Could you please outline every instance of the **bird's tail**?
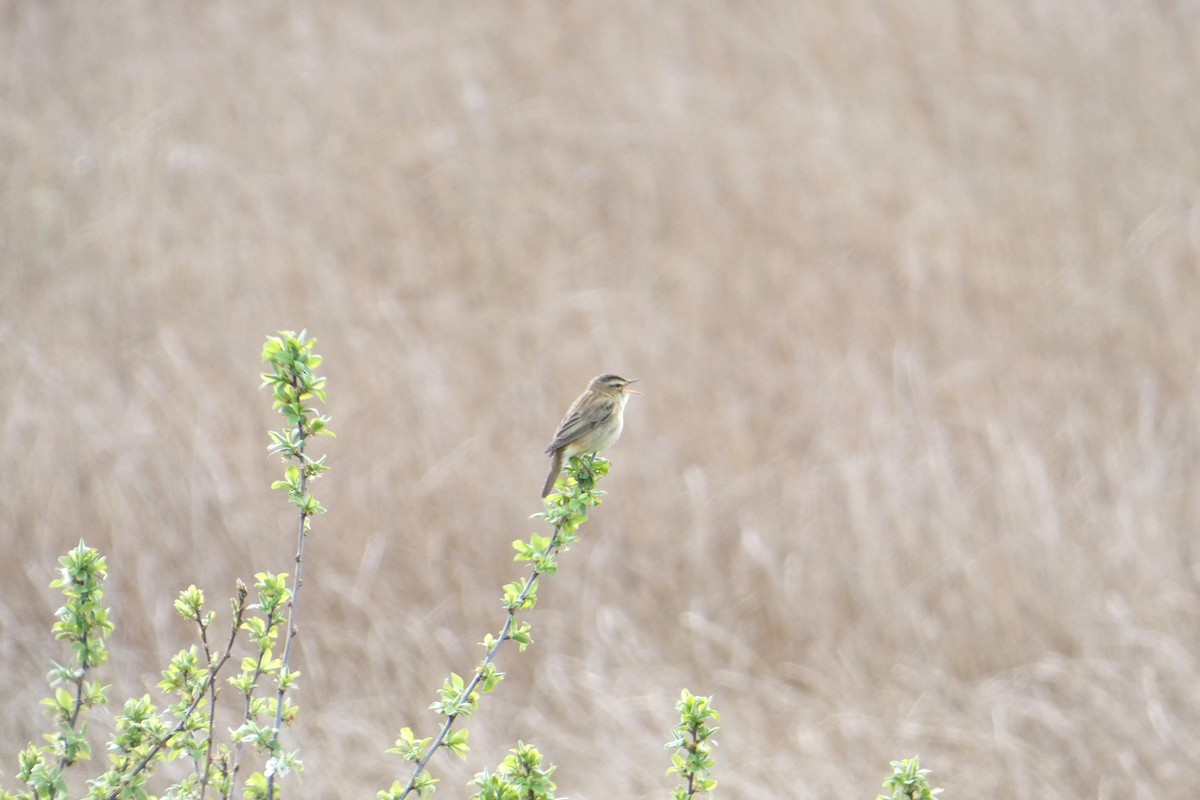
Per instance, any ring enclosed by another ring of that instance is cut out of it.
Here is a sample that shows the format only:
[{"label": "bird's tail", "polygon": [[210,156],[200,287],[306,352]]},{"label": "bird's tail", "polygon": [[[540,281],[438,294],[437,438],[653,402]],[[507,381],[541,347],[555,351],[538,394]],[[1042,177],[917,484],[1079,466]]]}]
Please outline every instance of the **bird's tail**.
[{"label": "bird's tail", "polygon": [[561,448],[553,451],[551,468],[542,492],[542,497],[544,498],[549,495],[552,490],[560,472],[562,467],[562,458],[563,456]]}]

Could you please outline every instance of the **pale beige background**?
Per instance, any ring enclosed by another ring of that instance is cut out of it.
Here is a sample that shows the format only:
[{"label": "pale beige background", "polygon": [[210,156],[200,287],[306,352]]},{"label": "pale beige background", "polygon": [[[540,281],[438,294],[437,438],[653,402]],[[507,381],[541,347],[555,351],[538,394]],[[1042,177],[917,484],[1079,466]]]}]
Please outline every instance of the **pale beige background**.
[{"label": "pale beige background", "polygon": [[717,770],[722,797],[873,798],[890,759],[919,753],[949,797],[1191,798],[1200,782],[1198,526],[1200,275],[1200,8],[1194,3],[458,3],[0,3],[0,544],[1,769],[11,778],[17,749],[39,733],[55,596],[47,587],[58,555],[83,538],[110,554],[114,700],[150,687],[171,653],[194,640],[169,603],[188,582],[203,586],[221,612],[235,578],[291,567],[293,525],[265,451],[270,399],[257,389],[261,338],[277,329],[306,327],[321,339],[335,428],[302,604],[300,726],[287,734],[309,766],[290,796],[368,798],[408,770],[384,751],[404,724],[434,733],[429,705],[444,674],[472,669],[483,633],[499,626],[499,585],[517,576],[509,541],[535,530],[545,444],[565,407],[593,374],[607,369],[642,378],[601,507],[533,614],[535,647],[500,659],[509,677],[473,720],[471,760],[437,759],[446,798],[521,737],[559,764],[559,793],[576,799],[667,797],[665,741],[680,687],[711,695],[724,715]]}]

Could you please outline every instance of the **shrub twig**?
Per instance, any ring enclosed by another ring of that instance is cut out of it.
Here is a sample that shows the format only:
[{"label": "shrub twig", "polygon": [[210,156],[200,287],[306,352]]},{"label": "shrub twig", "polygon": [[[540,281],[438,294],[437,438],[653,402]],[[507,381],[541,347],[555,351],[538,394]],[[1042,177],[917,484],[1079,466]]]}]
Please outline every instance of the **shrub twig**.
[{"label": "shrub twig", "polygon": [[329,420],[306,403],[313,396],[325,403],[325,378],[313,373],[323,359],[312,351],[317,339],[308,337],[306,332],[281,331],[279,336],[268,337],[261,358],[272,370],[263,374],[263,386],[272,386],[275,407],[287,422],[287,428],[279,432],[272,432],[270,452],[280,455],[285,462],[295,462],[286,468],[284,480],[275,482],[271,488],[287,488],[291,503],[299,509],[297,548],[292,586],[286,594],[287,614],[283,653],[277,676],[274,723],[266,746],[271,753],[266,770],[265,797],[271,800],[275,797],[275,780],[280,773],[300,766],[294,754],[283,756],[278,739],[283,723],[290,715],[285,696],[300,674],[291,665],[292,650],[297,631],[297,606],[303,582],[303,557],[306,538],[312,518],[326,511],[308,490],[308,483],[325,471],[324,458],[312,459],[304,452],[311,436],[334,434],[326,427]]},{"label": "shrub twig", "polygon": [[118,787],[106,795],[106,800],[115,800],[128,784],[148,767],[162,749],[186,728],[197,708],[215,682],[217,676],[231,656],[237,633],[241,626],[245,606],[244,601],[246,596],[245,587],[239,583],[237,597],[234,602],[234,613],[228,640],[222,656],[215,666],[210,664],[204,683],[187,709],[167,735],[159,738],[133,767],[121,773]]},{"label": "shrub twig", "polygon": [[711,793],[715,788],[718,782],[708,777],[714,765],[710,748],[717,743],[711,738],[718,728],[709,723],[720,720],[720,715],[711,705],[711,697],[701,697],[693,695],[685,687],[681,694],[681,700],[675,707],[680,713],[680,725],[672,731],[674,737],[665,746],[676,751],[672,756],[672,764],[667,773],[679,773],[684,779],[684,784],[674,790],[673,797],[677,800],[689,800],[699,794]]},{"label": "shrub twig", "polygon": [[609,462],[601,457],[591,455],[572,459],[567,467],[568,478],[558,481],[557,490],[545,499],[546,511],[535,516],[544,517],[554,530],[549,538],[534,533],[528,541],[514,540],[515,560],[529,562],[533,565],[528,576],[505,586],[503,598],[506,616],[498,634],[487,634],[482,644],[486,653],[468,682],[453,672],[439,691],[440,699],[430,707],[446,717],[436,737],[417,739],[410,728],[404,728],[391,751],[416,764],[408,783],[395,782],[390,790],[378,793],[381,800],[404,800],[414,791],[422,798],[434,792],[436,780],[425,771],[434,753],[443,746],[464,758],[467,750],[467,730],[452,731],[459,717],[469,717],[478,705],[477,690],[490,693],[503,677],[493,662],[505,641],[515,641],[522,652],[532,641],[531,626],[527,621],[517,622],[517,612],[534,608],[539,578],[557,572],[557,554],[578,540],[577,529],[587,518],[588,509],[599,504],[604,493],[595,488],[597,480],[609,471]]}]

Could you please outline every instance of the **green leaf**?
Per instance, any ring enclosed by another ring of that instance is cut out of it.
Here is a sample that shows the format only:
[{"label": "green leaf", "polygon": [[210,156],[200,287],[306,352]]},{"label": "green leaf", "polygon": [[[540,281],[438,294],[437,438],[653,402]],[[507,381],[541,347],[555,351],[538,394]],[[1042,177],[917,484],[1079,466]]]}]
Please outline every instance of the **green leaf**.
[{"label": "green leaf", "polygon": [[467,729],[451,730],[444,739],[444,744],[449,750],[465,760],[469,749],[467,742],[469,733]]},{"label": "green leaf", "polygon": [[433,777],[427,772],[423,772],[415,778],[413,782],[414,790],[417,792],[418,796],[423,798],[432,795],[435,789],[439,779]]}]

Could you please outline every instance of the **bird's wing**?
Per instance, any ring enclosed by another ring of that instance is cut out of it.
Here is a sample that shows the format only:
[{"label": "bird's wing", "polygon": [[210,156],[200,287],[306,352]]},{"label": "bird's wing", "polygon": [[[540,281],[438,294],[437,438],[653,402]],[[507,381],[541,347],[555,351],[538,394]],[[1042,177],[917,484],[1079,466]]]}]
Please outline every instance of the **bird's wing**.
[{"label": "bird's wing", "polygon": [[586,395],[577,400],[572,406],[558,428],[551,443],[545,453],[551,453],[576,439],[585,432],[595,427],[614,412],[615,399],[604,397],[593,403]]}]

